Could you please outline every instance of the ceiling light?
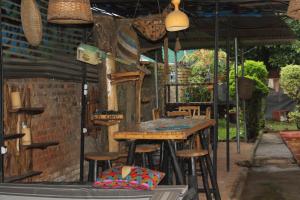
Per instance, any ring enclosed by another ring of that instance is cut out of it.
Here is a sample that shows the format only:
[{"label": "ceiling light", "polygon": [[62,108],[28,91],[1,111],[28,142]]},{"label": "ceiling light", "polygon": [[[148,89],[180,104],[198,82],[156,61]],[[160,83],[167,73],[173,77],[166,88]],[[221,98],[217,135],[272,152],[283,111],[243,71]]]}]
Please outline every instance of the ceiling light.
[{"label": "ceiling light", "polygon": [[179,8],[180,0],[172,0],[172,4],[173,4],[175,8],[174,11],[173,11],[167,15],[165,22],[166,28],[169,31],[178,31],[186,29],[189,27],[189,19],[187,15],[183,12],[179,10]]}]

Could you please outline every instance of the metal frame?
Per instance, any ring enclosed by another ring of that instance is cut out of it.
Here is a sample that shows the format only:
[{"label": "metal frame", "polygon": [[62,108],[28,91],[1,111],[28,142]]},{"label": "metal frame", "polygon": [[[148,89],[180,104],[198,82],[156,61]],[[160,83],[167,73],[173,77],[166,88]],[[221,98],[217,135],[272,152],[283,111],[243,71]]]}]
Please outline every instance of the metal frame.
[{"label": "metal frame", "polygon": [[214,60],[214,80],[213,105],[213,114],[215,121],[215,125],[213,129],[213,167],[214,173],[217,179],[217,158],[218,138],[218,63],[219,41],[219,4],[220,3],[216,2],[215,7],[215,33]]},{"label": "metal frame", "polygon": [[[3,73],[2,54],[2,31],[1,31],[0,36],[0,43],[1,41],[0,48],[0,96],[0,118],[0,149],[1,147],[0,154],[0,180],[1,178],[0,182],[3,183],[4,181],[4,165],[3,158],[4,160],[4,155],[2,152],[2,147],[4,147],[4,132],[3,113],[3,79],[4,75]],[[0,9],[0,16],[1,30],[2,30],[2,14],[1,10],[3,9]]]}]

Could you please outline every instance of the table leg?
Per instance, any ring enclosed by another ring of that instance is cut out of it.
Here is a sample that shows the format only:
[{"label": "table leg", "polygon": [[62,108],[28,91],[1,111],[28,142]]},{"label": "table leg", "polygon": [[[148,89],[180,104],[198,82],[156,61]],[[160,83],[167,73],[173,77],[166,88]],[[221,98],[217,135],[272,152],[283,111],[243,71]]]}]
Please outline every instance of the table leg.
[{"label": "table leg", "polygon": [[168,146],[172,161],[173,161],[173,165],[175,174],[178,181],[180,185],[183,185],[184,183],[183,175],[181,170],[177,159],[176,156],[174,148],[174,142],[173,142],[169,140],[167,142]]},{"label": "table leg", "polygon": [[129,165],[133,165],[134,164],[134,160],[136,145],[135,140],[133,140],[129,142],[129,148],[128,152],[127,163],[125,164]]}]

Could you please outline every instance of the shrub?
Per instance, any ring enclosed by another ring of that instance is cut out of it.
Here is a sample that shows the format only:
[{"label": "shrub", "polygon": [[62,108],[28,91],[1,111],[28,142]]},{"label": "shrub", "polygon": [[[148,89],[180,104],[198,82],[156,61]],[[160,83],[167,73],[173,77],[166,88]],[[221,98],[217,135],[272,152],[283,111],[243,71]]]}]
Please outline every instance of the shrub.
[{"label": "shrub", "polygon": [[[264,126],[263,109],[263,98],[267,95],[269,91],[266,83],[267,79],[268,72],[263,62],[256,61],[250,60],[246,60],[244,64],[244,73],[245,77],[250,79],[255,82],[255,87],[253,91],[252,98],[246,101],[246,109],[244,113],[246,117],[247,131],[248,140],[254,140],[258,134],[260,129]],[[230,78],[229,82],[230,86],[230,95],[235,97],[235,83],[234,68],[232,67],[230,71]],[[242,75],[242,68],[240,65],[238,68],[238,76],[241,77]]]},{"label": "shrub", "polygon": [[300,65],[287,65],[281,69],[280,76],[280,82],[281,86],[284,91],[291,99],[295,100],[297,105],[294,111],[295,112],[290,112],[289,115],[290,119],[296,121],[298,128],[300,128]]}]

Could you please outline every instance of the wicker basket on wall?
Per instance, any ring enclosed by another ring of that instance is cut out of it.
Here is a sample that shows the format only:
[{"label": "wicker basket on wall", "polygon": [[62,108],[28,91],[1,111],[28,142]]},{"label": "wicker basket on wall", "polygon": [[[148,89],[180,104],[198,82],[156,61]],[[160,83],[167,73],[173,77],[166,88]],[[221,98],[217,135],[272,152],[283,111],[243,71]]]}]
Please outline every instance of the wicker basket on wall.
[{"label": "wicker basket on wall", "polygon": [[35,0],[22,0],[21,3],[21,20],[24,33],[26,40],[27,38],[28,43],[32,45],[33,46],[38,46],[42,40],[42,23],[41,14],[39,10],[38,6]]},{"label": "wicker basket on wall", "polygon": [[298,19],[299,21],[300,17],[300,1],[298,0],[291,0],[288,7],[287,14],[290,17],[294,19]]},{"label": "wicker basket on wall", "polygon": [[48,22],[59,24],[84,24],[93,23],[93,18],[91,9],[90,4],[90,0],[50,0],[48,6],[48,14],[47,18]]}]

